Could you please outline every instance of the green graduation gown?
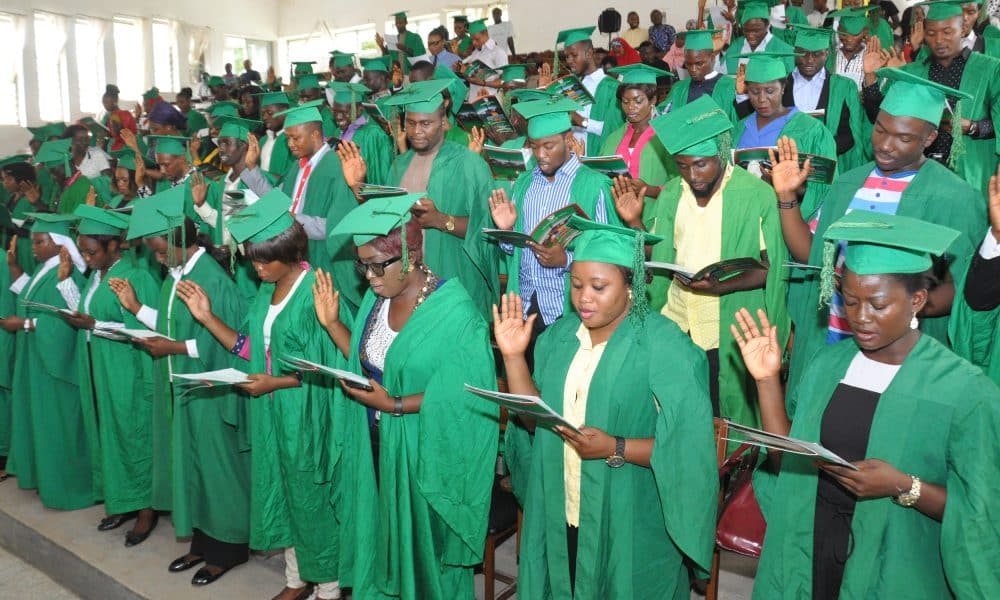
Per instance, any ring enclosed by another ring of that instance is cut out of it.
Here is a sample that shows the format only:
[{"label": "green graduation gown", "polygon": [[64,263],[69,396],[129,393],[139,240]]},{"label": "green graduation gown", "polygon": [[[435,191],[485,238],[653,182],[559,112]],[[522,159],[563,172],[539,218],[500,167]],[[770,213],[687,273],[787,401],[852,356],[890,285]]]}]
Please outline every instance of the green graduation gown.
[{"label": "green graduation gown", "polygon": [[594,98],[594,103],[591,107],[589,118],[603,123],[602,135],[598,135],[591,133],[587,133],[585,150],[590,156],[601,149],[605,138],[624,124],[625,120],[617,95],[619,81],[613,77],[604,77],[599,81]]},{"label": "green graduation gown", "polygon": [[186,114],[186,118],[187,126],[185,134],[188,137],[195,137],[198,133],[200,131],[209,127],[206,117],[202,113],[195,109],[191,109]]},{"label": "green graduation gown", "polygon": [[[25,273],[33,273],[36,266],[36,261],[33,254],[32,248],[31,235],[26,228],[21,235],[18,235],[18,239],[16,247],[16,255],[17,263]],[[23,220],[27,219],[27,213],[36,211],[30,202],[22,195],[17,200],[10,212],[12,219],[16,219]],[[6,239],[3,249],[6,251],[9,247],[9,239]]]},{"label": "green graduation gown", "polygon": [[469,133],[459,126],[455,117],[453,114],[449,114],[448,117],[449,127],[445,135],[445,139],[466,147],[468,146],[469,138]]},{"label": "green graduation gown", "polygon": [[80,173],[73,181],[73,182],[61,191],[58,196],[58,207],[57,212],[60,214],[72,214],[79,205],[85,204],[86,197],[92,184],[90,180]]},{"label": "green graduation gown", "polygon": [[[193,373],[240,366],[232,355],[220,346],[210,332],[199,324],[179,298],[172,298],[172,308],[168,310],[175,279],[169,275],[162,285],[157,320],[157,331],[176,340],[197,340],[199,359],[178,355],[154,359],[153,427],[153,508],[171,511],[176,537],[190,536],[195,528],[218,540],[233,543],[247,543],[249,539],[250,464],[247,401],[230,386],[206,387],[192,391],[179,388],[170,381],[171,373]],[[245,310],[244,301],[229,275],[207,253],[200,256],[182,279],[193,281],[202,287],[212,302],[213,312],[225,323],[242,323]]]},{"label": "green graduation gown", "polygon": [[[16,476],[20,489],[37,489],[43,505],[50,509],[75,510],[94,504],[89,455],[83,422],[76,366],[76,331],[60,317],[51,313],[26,307],[23,301],[31,301],[66,308],[66,303],[56,287],[58,262],[57,257],[53,263],[41,263],[18,299],[17,315],[24,318],[37,318],[37,329],[30,333],[21,330],[17,332],[12,388],[15,392],[12,415],[11,449],[7,470]],[[79,286],[83,279],[74,272]]]},{"label": "green graduation gown", "polygon": [[355,131],[352,140],[359,147],[361,155],[367,166],[367,182],[378,185],[384,185],[394,157],[394,149],[392,140],[376,122],[368,120],[365,124]]},{"label": "green graduation gown", "polygon": [[[464,391],[464,384],[495,390],[496,376],[488,326],[459,279],[446,280],[418,307],[391,344],[386,355],[382,383],[391,395],[424,394],[419,412],[396,417],[383,413],[379,423],[379,489],[358,489],[362,499],[378,494],[375,507],[365,507],[358,552],[364,573],[354,592],[357,598],[396,597],[411,599],[470,599],[474,598],[473,567],[482,561],[498,446],[499,414],[496,405]],[[365,322],[370,319],[377,298],[370,290],[365,296],[351,342],[350,370],[361,373],[360,350]],[[367,447],[350,467],[372,473],[371,453]]]},{"label": "green graduation gown", "polygon": [[829,94],[826,113],[822,121],[826,126],[831,135],[836,135],[843,115],[843,107],[846,106],[848,110],[850,127],[855,144],[846,152],[837,156],[838,162],[837,169],[838,173],[846,172],[870,160],[871,156],[871,132],[872,126],[865,114],[862,107],[856,84],[851,80],[843,76],[834,74],[828,71],[827,76],[829,80]]},{"label": "green graduation gown", "polygon": [[[887,497],[857,502],[851,524],[852,551],[846,563],[840,598],[987,598],[1000,587],[994,550],[1000,545],[995,512],[1000,459],[996,442],[1000,429],[1000,390],[976,369],[929,336],[923,334],[888,387],[881,395],[872,421],[866,456],[884,460],[903,472],[947,488],[947,502],[941,523],[915,510],[897,506]],[[818,477],[813,460],[785,453],[777,478],[760,469],[753,482],[768,526],[754,586],[754,599],[805,598],[812,594],[814,518]],[[819,440],[823,416],[831,397],[859,349],[852,339],[822,349],[807,368],[797,393],[789,397],[788,412],[793,421],[790,436],[805,440]]]},{"label": "green graduation gown", "polygon": [[41,200],[47,207],[54,207],[60,195],[61,191],[49,171],[47,167],[36,167],[37,183],[40,189],[41,195]]},{"label": "green graduation gown", "polygon": [[276,137],[274,142],[266,172],[277,181],[280,182],[290,167],[295,161],[288,147],[287,137],[282,130]]},{"label": "green graduation gown", "polygon": [[989,311],[973,310],[965,300],[964,291],[968,272],[960,281],[956,283],[956,290],[949,322],[948,338],[955,353],[982,369],[991,380],[1000,385],[1000,320],[1000,308]]},{"label": "green graduation gown", "polygon": [[[771,266],[764,288],[727,294],[719,297],[720,361],[719,387],[721,416],[729,418],[738,423],[756,427],[760,424],[755,383],[747,372],[735,340],[729,333],[729,326],[735,323],[735,312],[744,307],[754,315],[763,308],[779,332],[779,343],[784,348],[790,329],[790,320],[786,304],[787,288],[787,270],[784,265],[788,258],[772,188],[761,180],[737,166],[733,166],[728,185],[723,189],[722,244],[721,258],[760,257],[760,238],[762,232]],[[673,240],[677,210],[684,185],[679,177],[667,184],[656,203],[655,220],[651,232],[665,239],[652,247],[651,261],[675,262],[676,252]],[[666,303],[672,278],[656,274],[649,288],[651,307],[659,311]],[[696,269],[705,265],[690,265]]]},{"label": "green graduation gown", "polygon": [[[425,195],[432,200],[440,212],[458,217],[468,217],[467,235],[464,239],[436,229],[424,229],[424,261],[442,279],[459,278],[483,316],[491,315],[492,305],[499,296],[499,259],[495,247],[484,243],[480,233],[483,228],[493,226],[487,203],[494,185],[492,175],[485,161],[467,148],[445,140],[434,158]],[[398,186],[415,155],[412,149],[396,158],[388,175],[388,185]]]},{"label": "green graduation gown", "polygon": [[[117,341],[98,336],[87,330],[77,330],[77,364],[83,419],[88,438],[95,496],[104,500],[108,514],[122,514],[151,506],[152,480],[152,430],[153,370],[152,359],[149,354],[135,349],[128,341]],[[110,268],[106,278],[100,281],[86,310],[83,302],[95,284],[95,274],[91,274],[81,294],[81,302],[78,311],[101,321],[124,323],[127,328],[146,329],[133,314],[123,309],[117,297],[106,282],[110,277],[129,280],[141,304],[155,305],[158,295],[158,286],[148,272],[134,265],[127,254],[120,261]]]},{"label": "green graduation gown", "polygon": [[[983,233],[987,228],[984,203],[980,194],[941,164],[928,158],[904,191],[896,214],[920,219],[959,230],[962,235],[949,247],[948,254],[954,258],[949,268],[955,281],[960,281],[967,270],[970,258],[982,240]],[[791,359],[788,385],[790,390],[794,388],[809,358],[825,343],[829,322],[829,308],[819,306],[819,272],[795,270],[791,274],[788,305],[795,327],[794,344]],[[821,266],[824,246],[822,237],[828,226],[844,215],[853,197],[875,167],[875,163],[869,163],[839,176],[822,203],[822,209],[810,252],[809,264]],[[948,316],[920,318],[920,329],[942,342],[947,342]]]},{"label": "green graduation gown", "polygon": [[[736,87],[736,81],[734,76],[718,74],[719,81],[715,85],[710,96],[726,114],[732,123],[736,123],[739,119],[735,111]],[[666,99],[657,107],[661,114],[686,105],[689,101],[692,79],[689,77],[678,82],[671,86],[670,91]]]},{"label": "green graduation gown", "polygon": [[[12,391],[13,369],[15,358],[15,350],[16,334],[0,329],[0,457],[9,456],[11,431]],[[8,289],[12,283],[5,253],[4,259],[0,265],[0,317],[6,317],[16,314],[17,297]]]},{"label": "green graduation gown", "polygon": [[[658,136],[654,135],[647,142],[640,155],[639,179],[651,186],[661,186],[680,175],[675,160],[666,149]],[[624,124],[605,138],[601,150],[601,155],[615,155],[628,129],[628,124]],[[650,221],[655,210],[655,198],[646,197],[644,199],[643,223]]]},{"label": "green graduation gown", "polygon": [[[302,215],[325,218],[327,234],[359,203],[345,181],[339,157],[330,149],[319,161],[309,176],[303,199]],[[362,294],[362,280],[354,266],[355,254],[348,240],[330,240],[325,239],[309,239],[308,260],[315,267],[330,273],[337,288],[353,310],[359,305]],[[299,172],[299,163],[293,159],[282,181],[281,190],[294,200],[296,179]]]},{"label": "green graduation gown", "polygon": [[[581,461],[579,536],[574,596],[570,591],[566,528],[563,440],[549,429],[537,428],[532,436],[513,419],[505,432],[505,454],[524,513],[518,595],[534,599],[577,598],[688,599],[690,588],[685,558],[706,571],[710,566],[715,529],[718,486],[705,355],[671,321],[658,314],[649,314],[640,326],[626,318],[611,336],[589,387],[585,425],[628,438],[654,438],[650,468],[627,463],[620,468],[609,468],[602,459]],[[544,401],[555,411],[562,414],[567,372],[577,351],[580,320],[573,312],[556,321],[537,340],[534,379]]]},{"label": "green graduation gown", "polygon": [[[742,35],[732,40],[722,59],[726,66],[726,71],[728,75],[735,77],[739,67],[739,57],[743,52],[743,47],[746,40]],[[772,38],[769,43],[765,46],[764,51],[771,52],[794,53],[794,48],[772,32]],[[786,72],[790,73],[795,68],[794,61],[794,56],[783,59],[786,64]]]}]

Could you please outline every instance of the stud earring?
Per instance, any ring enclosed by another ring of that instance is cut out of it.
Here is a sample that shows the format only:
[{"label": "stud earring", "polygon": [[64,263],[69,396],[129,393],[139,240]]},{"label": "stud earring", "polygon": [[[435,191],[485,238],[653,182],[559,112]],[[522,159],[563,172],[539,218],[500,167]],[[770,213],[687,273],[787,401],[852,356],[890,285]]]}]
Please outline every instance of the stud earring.
[{"label": "stud earring", "polygon": [[919,327],[919,321],[915,313],[914,312],[910,322],[910,328],[913,329],[918,329]]}]

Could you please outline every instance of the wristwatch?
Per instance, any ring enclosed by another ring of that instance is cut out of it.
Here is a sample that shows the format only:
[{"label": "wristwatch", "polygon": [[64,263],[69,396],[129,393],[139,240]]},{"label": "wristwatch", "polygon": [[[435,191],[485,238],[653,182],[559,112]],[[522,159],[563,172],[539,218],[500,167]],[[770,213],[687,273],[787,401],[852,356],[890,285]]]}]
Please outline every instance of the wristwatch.
[{"label": "wristwatch", "polygon": [[893,502],[904,507],[911,507],[915,505],[921,496],[921,480],[917,477],[911,475],[911,486],[909,490],[891,498]]},{"label": "wristwatch", "polygon": [[612,468],[621,468],[626,462],[624,457],[625,451],[625,438],[620,436],[615,436],[615,450],[613,454],[606,459],[606,464]]},{"label": "wristwatch", "polygon": [[445,229],[450,232],[454,231],[456,225],[454,216],[448,215],[445,221]]}]

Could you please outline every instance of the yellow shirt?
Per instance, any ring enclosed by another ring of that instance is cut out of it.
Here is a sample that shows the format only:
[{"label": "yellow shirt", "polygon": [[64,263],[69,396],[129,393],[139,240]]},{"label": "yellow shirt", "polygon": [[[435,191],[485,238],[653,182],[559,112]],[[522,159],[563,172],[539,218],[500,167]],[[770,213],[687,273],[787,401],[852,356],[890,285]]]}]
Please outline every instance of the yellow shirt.
[{"label": "yellow shirt", "polygon": [[[575,355],[568,370],[564,387],[563,416],[571,423],[578,426],[585,424],[587,402],[590,384],[608,342],[593,346],[591,340],[589,330],[581,323],[577,333],[580,346]],[[566,520],[569,525],[579,527],[581,472],[582,460],[570,443],[564,443],[564,476]]]}]

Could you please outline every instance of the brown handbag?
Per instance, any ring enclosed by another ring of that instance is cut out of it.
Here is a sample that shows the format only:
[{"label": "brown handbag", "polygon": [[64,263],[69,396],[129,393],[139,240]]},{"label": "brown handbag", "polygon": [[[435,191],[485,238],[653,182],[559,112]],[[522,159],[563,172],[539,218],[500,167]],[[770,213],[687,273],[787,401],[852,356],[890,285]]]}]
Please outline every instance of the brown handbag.
[{"label": "brown handbag", "polygon": [[766,523],[756,499],[752,484],[753,473],[758,463],[760,448],[749,444],[743,444],[722,463],[719,470],[720,483],[727,492],[720,511],[716,534],[716,543],[719,548],[750,557],[760,558],[766,527]]}]

